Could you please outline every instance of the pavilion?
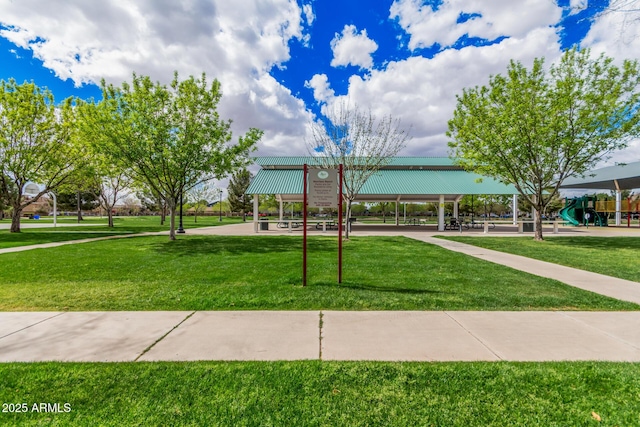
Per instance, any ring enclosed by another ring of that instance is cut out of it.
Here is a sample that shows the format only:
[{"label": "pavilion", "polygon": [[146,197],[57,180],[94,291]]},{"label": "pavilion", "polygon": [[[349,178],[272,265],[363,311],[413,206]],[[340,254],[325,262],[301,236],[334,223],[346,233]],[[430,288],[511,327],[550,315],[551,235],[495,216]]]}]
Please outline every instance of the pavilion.
[{"label": "pavilion", "polygon": [[[443,232],[445,223],[444,203],[453,203],[453,216],[458,217],[458,205],[463,195],[474,195],[487,194],[512,196],[513,206],[517,206],[517,189],[512,185],[506,185],[496,180],[463,170],[449,158],[433,157],[396,157],[367,180],[355,200],[357,202],[396,202],[395,225],[399,225],[399,203],[404,202],[433,202],[438,204],[438,230]],[[280,220],[283,215],[283,202],[303,202],[303,165],[307,164],[311,167],[321,167],[318,158],[312,157],[256,157],[254,162],[261,167],[246,192],[254,196],[274,194],[280,205]],[[258,197],[254,197],[254,229],[258,231]],[[514,223],[517,219],[517,209],[513,209]]]}]

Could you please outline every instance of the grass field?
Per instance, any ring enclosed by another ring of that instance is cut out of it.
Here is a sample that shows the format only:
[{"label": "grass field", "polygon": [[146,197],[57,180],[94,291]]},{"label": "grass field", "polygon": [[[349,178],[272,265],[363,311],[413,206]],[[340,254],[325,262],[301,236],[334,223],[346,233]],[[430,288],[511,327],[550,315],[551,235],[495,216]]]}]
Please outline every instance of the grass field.
[{"label": "grass field", "polygon": [[534,241],[529,237],[517,238],[506,238],[490,237],[474,238],[468,237],[440,236],[444,238],[486,248],[550,262],[629,280],[640,282],[640,264],[638,256],[640,252],[640,238],[634,237],[603,237],[587,236],[565,237],[553,237],[547,236],[543,242]]},{"label": "grass field", "polygon": [[[10,404],[26,403],[29,413],[0,413],[0,425],[30,425],[119,426],[131,425],[266,426],[536,426],[640,426],[640,364],[582,362],[574,363],[425,363],[336,362],[303,361],[299,362],[228,362],[95,364],[59,363],[0,364],[0,401]],[[58,403],[61,410],[70,409],[68,413],[41,413],[32,411],[33,403]]]},{"label": "grass field", "polygon": [[172,243],[166,236],[141,236],[0,255],[0,311],[23,311],[71,310],[76,311],[112,310],[467,310],[639,310],[640,306],[606,297],[456,253],[432,245],[401,237],[355,237],[345,243],[343,284],[337,284],[337,251],[335,238],[315,237],[309,239],[309,267],[307,288],[301,286],[301,244],[299,236],[202,236],[188,235]]},{"label": "grass field", "polygon": [[[149,232],[169,231],[168,218],[164,225],[160,225],[160,217],[141,216],[139,217],[115,217],[113,228],[107,227],[107,219],[98,217],[87,217],[78,227],[76,218],[70,217],[61,217],[58,222],[58,227],[53,227],[52,219],[48,218],[41,220],[23,220],[22,224],[50,224],[51,228],[31,228],[23,227],[20,233],[10,233],[8,229],[0,230],[0,248],[13,247],[45,243],[75,240],[113,235],[134,234]],[[243,220],[237,217],[225,218],[220,222],[218,217],[198,217],[197,222],[194,217],[184,217],[183,222],[184,229],[234,224],[238,223]],[[5,219],[2,224],[10,224]]]}]

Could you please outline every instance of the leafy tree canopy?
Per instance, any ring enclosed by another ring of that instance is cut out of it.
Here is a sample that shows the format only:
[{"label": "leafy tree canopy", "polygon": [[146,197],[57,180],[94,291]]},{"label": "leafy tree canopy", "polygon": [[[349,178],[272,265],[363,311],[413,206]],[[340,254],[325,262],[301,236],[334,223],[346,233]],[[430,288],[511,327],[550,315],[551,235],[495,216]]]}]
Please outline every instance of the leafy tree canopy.
[{"label": "leafy tree canopy", "polygon": [[259,129],[251,129],[235,143],[231,143],[230,121],[221,119],[217,111],[217,106],[222,96],[220,84],[216,79],[209,85],[204,72],[198,80],[192,76],[185,80],[179,80],[177,72],[169,86],[153,83],[149,77],[133,75],[132,85],[124,82],[120,88],[102,83],[103,101],[90,111],[93,118],[93,135],[100,140],[102,149],[117,161],[130,167],[135,179],[144,183],[153,192],[165,200],[170,210],[170,239],[175,239],[175,211],[180,195],[202,182],[222,177],[247,163],[247,156],[263,134]]},{"label": "leafy tree canopy", "polygon": [[559,62],[545,69],[544,59],[535,59],[531,70],[519,62],[512,61],[505,76],[500,75],[492,76],[488,86],[465,89],[458,98],[453,117],[449,122],[450,154],[465,168],[514,185],[525,200],[537,209],[536,239],[542,240],[541,214],[556,194],[563,181],[569,176],[586,174],[614,150],[624,148],[628,141],[639,135],[640,75],[637,61],[624,61],[619,68],[612,59],[604,56],[592,57],[589,50],[572,49],[565,52]]}]

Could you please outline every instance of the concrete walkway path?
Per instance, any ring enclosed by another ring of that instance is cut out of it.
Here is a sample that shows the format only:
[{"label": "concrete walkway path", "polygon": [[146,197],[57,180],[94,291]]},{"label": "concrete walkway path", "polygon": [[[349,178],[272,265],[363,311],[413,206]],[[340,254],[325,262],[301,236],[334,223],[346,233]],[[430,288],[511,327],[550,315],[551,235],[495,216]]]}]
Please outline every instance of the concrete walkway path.
[{"label": "concrete walkway path", "polygon": [[109,362],[124,361],[268,360],[367,360],[390,361],[571,361],[585,360],[640,362],[640,312],[417,312],[255,311],[222,311],[218,312],[68,312],[0,313],[0,362],[71,361]]}]

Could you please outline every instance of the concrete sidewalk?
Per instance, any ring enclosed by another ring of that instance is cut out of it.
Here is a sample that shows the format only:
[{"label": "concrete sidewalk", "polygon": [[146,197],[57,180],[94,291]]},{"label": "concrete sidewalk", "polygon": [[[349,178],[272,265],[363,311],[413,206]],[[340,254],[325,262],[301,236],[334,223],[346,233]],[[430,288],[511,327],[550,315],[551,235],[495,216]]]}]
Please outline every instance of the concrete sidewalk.
[{"label": "concrete sidewalk", "polygon": [[265,360],[368,360],[391,361],[566,361],[588,360],[640,362],[640,312],[463,312],[459,311],[427,312],[245,311],[221,311],[217,312],[66,312],[0,313],[0,362],[71,361],[109,362],[124,361]]}]

